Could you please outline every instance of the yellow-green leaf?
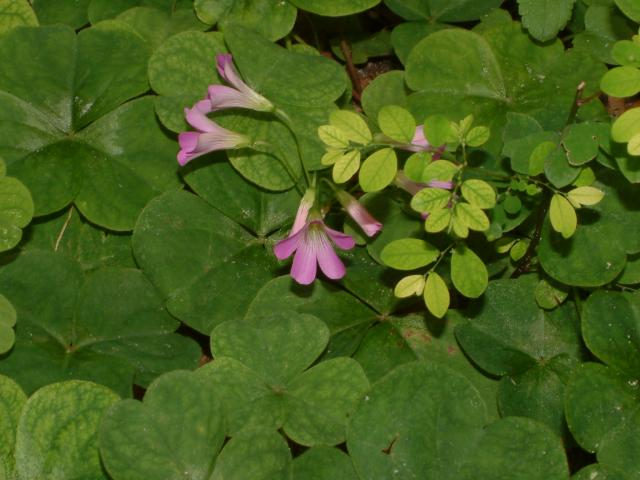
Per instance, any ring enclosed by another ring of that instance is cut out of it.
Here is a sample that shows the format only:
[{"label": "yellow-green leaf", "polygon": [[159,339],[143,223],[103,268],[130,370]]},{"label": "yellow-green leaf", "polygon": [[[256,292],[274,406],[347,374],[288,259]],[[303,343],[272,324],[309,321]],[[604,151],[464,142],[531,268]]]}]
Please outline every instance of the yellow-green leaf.
[{"label": "yellow-green leaf", "polygon": [[401,143],[412,143],[416,128],[416,123],[414,118],[409,111],[401,107],[394,105],[388,105],[379,110],[378,116],[378,123],[382,132],[391,139]]},{"label": "yellow-green leaf", "polygon": [[488,141],[490,137],[490,131],[488,127],[484,126],[473,127],[466,135],[465,141],[468,146],[475,147],[480,147]]},{"label": "yellow-green leaf", "polygon": [[460,245],[454,249],[451,260],[451,277],[453,284],[458,291],[463,295],[470,298],[478,298],[485,290],[488,284],[488,273],[486,267],[481,259],[469,248],[465,245]]},{"label": "yellow-green leaf", "polygon": [[438,318],[442,318],[447,313],[450,303],[450,296],[448,288],[443,279],[436,272],[431,272],[427,277],[423,293],[425,304],[431,314]]},{"label": "yellow-green leaf", "polygon": [[393,149],[389,148],[385,148],[375,152],[364,161],[360,170],[359,178],[359,182],[364,192],[373,192],[381,190],[390,184],[396,176],[397,170],[397,157]]},{"label": "yellow-green leaf", "polygon": [[426,183],[433,180],[450,181],[458,171],[459,167],[450,161],[442,160],[436,160],[425,167],[422,173],[421,181]]},{"label": "yellow-green leaf", "polygon": [[469,234],[469,229],[465,223],[457,216],[453,215],[452,217],[451,226],[454,233],[457,237],[462,238],[467,238]]},{"label": "yellow-green leaf", "polygon": [[333,167],[332,176],[335,183],[343,183],[349,180],[358,170],[360,166],[360,152],[355,150],[346,153],[337,160]]},{"label": "yellow-green leaf", "polygon": [[456,217],[471,230],[478,231],[485,231],[489,229],[490,223],[489,219],[481,209],[465,202],[460,202],[456,204],[454,211],[454,217]]},{"label": "yellow-green leaf", "polygon": [[345,153],[343,150],[329,150],[322,156],[320,160],[322,165],[327,165],[327,166],[335,164]]},{"label": "yellow-green leaf", "polygon": [[347,139],[353,142],[364,145],[371,143],[372,139],[372,134],[365,120],[359,115],[357,113],[346,110],[336,110],[330,114],[329,120],[331,125],[338,128],[345,135]]},{"label": "yellow-green leaf", "polygon": [[567,195],[569,200],[575,202],[579,205],[588,205],[586,206],[594,205],[600,202],[604,196],[604,192],[595,187],[587,186],[584,186],[573,189]]},{"label": "yellow-green leaf", "polygon": [[341,149],[349,147],[349,141],[347,135],[339,128],[335,126],[331,125],[323,125],[318,128],[318,135],[323,143],[329,147]]},{"label": "yellow-green leaf", "polygon": [[397,284],[394,290],[394,295],[399,298],[406,298],[415,295],[421,295],[424,289],[425,285],[425,279],[423,275],[409,275],[409,276],[402,278]]},{"label": "yellow-green leaf", "polygon": [[555,193],[551,200],[550,209],[549,213],[551,224],[554,230],[560,233],[565,238],[570,238],[574,233],[577,227],[577,218],[575,210],[568,200],[561,195]]},{"label": "yellow-green leaf", "polygon": [[640,156],[640,132],[639,132],[634,135],[633,135],[629,141],[627,146],[627,150],[630,155],[636,156]]},{"label": "yellow-green leaf", "polygon": [[438,257],[440,252],[436,247],[423,240],[411,238],[406,238],[393,241],[385,246],[381,253],[381,259],[386,265],[399,270],[411,270],[425,266],[435,261]]},{"label": "yellow-green leaf", "polygon": [[411,201],[411,207],[415,210],[422,213],[428,212],[445,207],[448,203],[451,197],[451,193],[448,190],[436,188],[424,188],[415,195],[413,197]]},{"label": "yellow-green leaf", "polygon": [[451,209],[447,208],[441,208],[430,211],[429,215],[425,222],[425,230],[429,233],[435,233],[440,232],[446,229],[449,225],[451,221],[452,214],[451,213]]},{"label": "yellow-green leaf", "polygon": [[461,187],[463,197],[471,204],[481,209],[489,209],[494,207],[496,203],[496,194],[493,188],[485,181],[477,179],[471,179],[464,182]]}]

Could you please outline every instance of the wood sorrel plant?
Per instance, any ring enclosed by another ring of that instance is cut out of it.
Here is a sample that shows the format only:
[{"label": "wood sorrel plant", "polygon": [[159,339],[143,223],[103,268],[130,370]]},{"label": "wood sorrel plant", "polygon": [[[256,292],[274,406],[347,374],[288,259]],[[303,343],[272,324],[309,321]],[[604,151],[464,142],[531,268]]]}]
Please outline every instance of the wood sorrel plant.
[{"label": "wood sorrel plant", "polygon": [[640,324],[640,169],[638,6],[631,0],[304,0],[262,1],[178,0],[128,1],[0,0],[0,251],[0,478],[17,480],[70,479],[138,480],[477,479],[553,480],[638,479]]}]

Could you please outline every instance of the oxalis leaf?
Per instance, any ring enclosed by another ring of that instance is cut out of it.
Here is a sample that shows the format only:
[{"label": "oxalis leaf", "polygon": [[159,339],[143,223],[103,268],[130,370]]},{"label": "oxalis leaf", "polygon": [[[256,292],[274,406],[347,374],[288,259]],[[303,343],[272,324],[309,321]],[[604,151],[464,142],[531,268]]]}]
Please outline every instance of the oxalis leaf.
[{"label": "oxalis leaf", "polygon": [[416,117],[438,114],[460,119],[472,112],[477,124],[488,126],[493,134],[483,148],[495,153],[499,152],[506,114],[510,112],[525,113],[535,118],[544,130],[553,131],[563,128],[572,106],[578,84],[585,80],[589,92],[597,91],[599,79],[605,71],[603,65],[595,61],[586,54],[573,51],[565,52],[559,40],[544,46],[534,43],[522,30],[519,24],[514,22],[502,22],[484,29],[480,33],[459,29],[443,30],[432,34],[419,42],[411,52],[406,63],[406,80],[409,87],[416,92],[408,97],[409,108]]},{"label": "oxalis leaf", "polygon": [[30,397],[23,409],[18,426],[15,456],[17,478],[28,480],[39,480],[45,478],[76,478],[107,479],[102,467],[98,450],[97,430],[102,416],[109,407],[118,400],[118,396],[106,387],[89,382],[73,380],[46,386]]},{"label": "oxalis leaf", "polygon": [[305,371],[326,347],[329,337],[329,330],[321,321],[310,315],[301,315],[291,311],[286,311],[276,315],[257,317],[241,322],[233,321],[222,324],[212,332],[211,348],[217,360],[200,370],[220,393],[227,413],[229,432],[232,436],[243,429],[255,427],[281,429],[293,440],[304,445],[326,444],[331,445],[344,441],[348,416],[352,413],[356,403],[369,386],[367,378],[358,363],[347,357],[334,358],[320,363]]},{"label": "oxalis leaf", "polygon": [[159,480],[170,480],[181,477],[196,480],[208,480],[216,457],[225,438],[222,407],[213,384],[195,373],[183,371],[174,371],[157,378],[146,391],[143,403],[130,399],[117,402],[105,414],[101,424],[99,439],[102,459],[109,474],[116,480],[130,480],[144,478],[153,478]]},{"label": "oxalis leaf", "polygon": [[[422,478],[460,479],[494,478],[501,475],[512,479],[566,479],[568,474],[567,462],[559,439],[543,425],[530,419],[518,418],[502,419],[488,425],[486,407],[478,392],[469,381],[455,371],[436,363],[412,362],[398,367],[374,384],[360,404],[351,422],[347,444],[358,473],[362,478],[385,478],[418,476]],[[422,406],[418,409],[410,408],[416,401]],[[437,448],[445,442],[450,448]],[[539,451],[546,451],[546,456],[540,456]]]},{"label": "oxalis leaf", "polygon": [[533,37],[542,42],[548,41],[555,38],[560,30],[562,30],[570,20],[575,0],[518,0],[519,8],[519,12],[522,16],[523,20],[523,25]]},{"label": "oxalis leaf", "polygon": [[0,470],[7,478],[11,478],[14,474],[15,460],[14,456],[17,428],[20,415],[27,400],[27,397],[20,387],[11,378],[0,375],[0,417],[2,420],[0,423]]},{"label": "oxalis leaf", "polygon": [[[231,318],[244,316],[249,302],[266,282],[273,278],[277,263],[272,253],[264,248],[263,244],[239,225],[225,217],[217,210],[200,198],[185,192],[173,192],[154,199],[145,209],[139,218],[133,236],[133,250],[138,263],[146,274],[167,300],[168,311],[202,333],[207,334],[215,326]],[[280,219],[288,218],[281,213]]]},{"label": "oxalis leaf", "polygon": [[130,396],[132,381],[143,386],[161,372],[173,369],[194,367],[200,354],[198,346],[191,340],[173,333],[179,323],[163,309],[161,297],[138,269],[102,268],[85,278],[78,263],[64,255],[34,250],[21,254],[0,271],[0,289],[15,307],[20,322],[15,347],[0,364],[0,373],[12,375],[28,393],[54,381],[70,378],[87,379],[105,384],[124,396]]},{"label": "oxalis leaf", "polygon": [[496,375],[503,375],[498,396],[499,407],[503,414],[526,416],[544,422],[559,435],[563,435],[566,429],[563,411],[563,393],[571,371],[583,356],[578,320],[575,314],[575,306],[569,303],[549,312],[538,307],[535,300],[534,290],[539,280],[534,274],[513,280],[497,280],[490,283],[479,309],[470,307],[471,318],[456,328],[456,336],[466,354],[485,370]]},{"label": "oxalis leaf", "polygon": [[0,78],[0,123],[8,126],[0,142],[0,153],[7,161],[9,174],[24,182],[34,198],[36,216],[52,213],[74,201],[83,214],[94,223],[115,230],[130,230],[139,212],[148,200],[162,191],[176,187],[174,145],[158,127],[152,109],[152,98],[142,98],[117,108],[125,101],[148,90],[146,67],[149,54],[147,44],[128,27],[117,22],[109,22],[100,26],[83,30],[77,35],[68,27],[16,28],[0,39],[0,61],[14,65]]}]

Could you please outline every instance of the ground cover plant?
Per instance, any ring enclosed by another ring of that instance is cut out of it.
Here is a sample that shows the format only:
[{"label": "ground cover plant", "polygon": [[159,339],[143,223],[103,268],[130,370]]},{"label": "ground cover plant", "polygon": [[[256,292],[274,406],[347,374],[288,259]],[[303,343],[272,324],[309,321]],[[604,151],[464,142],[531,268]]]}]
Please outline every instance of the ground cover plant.
[{"label": "ground cover plant", "polygon": [[535,480],[640,480],[640,106],[640,5],[633,0],[0,0],[0,355],[0,479],[23,480],[223,480],[494,479]]}]

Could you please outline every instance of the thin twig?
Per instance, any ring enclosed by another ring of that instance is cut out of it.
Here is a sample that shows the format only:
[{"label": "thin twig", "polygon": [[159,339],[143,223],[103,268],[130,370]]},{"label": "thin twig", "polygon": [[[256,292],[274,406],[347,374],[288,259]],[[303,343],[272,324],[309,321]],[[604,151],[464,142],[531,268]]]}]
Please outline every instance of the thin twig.
[{"label": "thin twig", "polygon": [[359,105],[361,102],[361,98],[362,88],[359,76],[352,59],[351,49],[349,44],[345,38],[342,38],[340,42],[340,48],[345,58],[346,65],[347,71],[351,80],[353,87],[352,94],[355,100]]},{"label": "thin twig", "polygon": [[54,252],[57,252],[61,241],[71,220],[72,215],[74,210],[73,207],[69,207],[69,212],[65,221],[56,239],[54,246]]},{"label": "thin twig", "polygon": [[539,208],[537,220],[533,236],[525,254],[519,261],[514,271],[511,275],[511,278],[517,278],[521,275],[528,272],[531,266],[532,260],[535,255],[536,250],[541,238],[541,233],[544,221],[548,208],[548,195],[545,195]]}]

